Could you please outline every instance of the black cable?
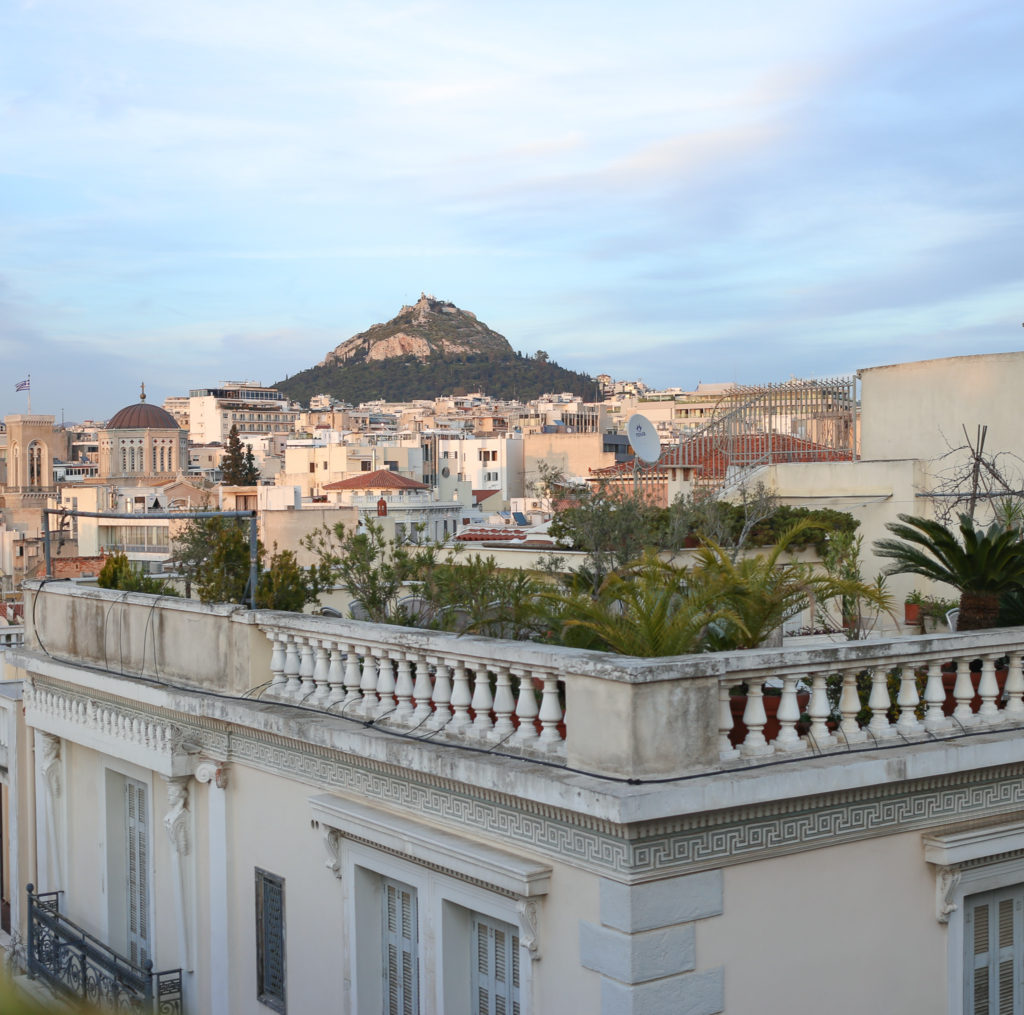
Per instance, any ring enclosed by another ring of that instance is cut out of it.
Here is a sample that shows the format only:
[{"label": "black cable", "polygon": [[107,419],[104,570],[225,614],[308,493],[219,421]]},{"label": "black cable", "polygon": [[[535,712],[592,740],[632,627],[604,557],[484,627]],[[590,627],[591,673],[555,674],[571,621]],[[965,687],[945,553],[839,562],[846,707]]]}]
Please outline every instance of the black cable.
[{"label": "black cable", "polygon": [[[455,742],[441,743],[443,747],[533,764],[608,782],[630,785],[659,785],[686,782],[696,779],[735,775],[740,772],[755,771],[797,763],[806,759],[806,755],[798,753],[771,761],[764,761],[742,768],[734,767],[670,777],[640,779],[614,776],[573,767],[545,759],[498,752],[494,749],[507,741],[487,747]],[[245,701],[255,689],[250,689],[241,695],[223,693],[176,683],[143,675],[117,673],[108,669],[54,656],[44,646],[35,625],[37,599],[33,599],[33,630],[44,653],[55,662],[107,675],[120,676],[169,689],[237,702]],[[411,736],[411,732],[375,725],[381,717],[367,720],[291,702],[274,700],[273,704],[301,710],[316,715],[330,715],[397,738],[421,743],[444,730],[439,728],[426,737]],[[847,739],[847,754],[858,754],[881,750],[915,746],[922,741],[906,741],[879,746],[880,741],[871,734],[874,743],[855,749]],[[971,732],[955,719],[961,731],[958,735],[940,738],[931,731],[926,731],[937,742],[945,742],[987,735],[996,731],[990,727]],[[45,579],[42,581],[64,581],[68,579]],[[822,751],[818,757],[828,756]],[[268,686],[271,681],[256,688]]]}]

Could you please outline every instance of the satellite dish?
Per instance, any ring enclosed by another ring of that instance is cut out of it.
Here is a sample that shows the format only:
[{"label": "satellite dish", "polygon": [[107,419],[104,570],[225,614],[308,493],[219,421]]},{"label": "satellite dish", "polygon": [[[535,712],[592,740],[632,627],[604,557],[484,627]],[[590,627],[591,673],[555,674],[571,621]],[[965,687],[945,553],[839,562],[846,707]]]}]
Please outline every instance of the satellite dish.
[{"label": "satellite dish", "polygon": [[660,439],[652,423],[644,416],[640,414],[634,414],[629,419],[627,425],[627,432],[630,443],[637,457],[647,463],[654,463],[659,459],[661,448]]}]

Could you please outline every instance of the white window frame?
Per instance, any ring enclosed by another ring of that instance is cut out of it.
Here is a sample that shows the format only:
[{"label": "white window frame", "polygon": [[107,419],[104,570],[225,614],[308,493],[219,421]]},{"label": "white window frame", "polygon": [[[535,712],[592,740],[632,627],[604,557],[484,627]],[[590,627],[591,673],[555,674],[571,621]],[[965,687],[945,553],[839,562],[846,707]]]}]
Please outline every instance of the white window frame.
[{"label": "white window frame", "polygon": [[334,844],[329,866],[348,888],[343,894],[345,933],[357,946],[345,954],[346,1010],[365,1012],[382,1010],[382,939],[366,923],[375,911],[374,895],[388,879],[410,886],[417,891],[418,943],[418,991],[420,1015],[435,1011],[451,1015],[471,1015],[472,918],[474,914],[514,928],[519,934],[520,1015],[531,1015],[532,959],[539,957],[536,929],[531,923],[537,904],[548,891],[551,867],[432,826],[329,795],[310,798],[314,817]]},{"label": "white window frame", "polygon": [[947,1015],[963,1015],[965,1000],[965,900],[967,896],[1024,885],[1024,822],[1014,822],[939,835],[925,835],[923,839],[925,858],[933,867],[936,876],[935,915],[939,922],[948,924],[947,951]]}]

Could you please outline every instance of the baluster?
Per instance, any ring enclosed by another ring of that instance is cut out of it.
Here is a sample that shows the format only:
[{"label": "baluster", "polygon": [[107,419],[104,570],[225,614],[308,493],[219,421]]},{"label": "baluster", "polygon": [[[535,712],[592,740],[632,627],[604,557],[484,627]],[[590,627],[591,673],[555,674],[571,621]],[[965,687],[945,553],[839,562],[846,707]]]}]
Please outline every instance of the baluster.
[{"label": "baluster", "polygon": [[842,689],[839,708],[842,718],[839,726],[843,741],[847,744],[864,742],[867,738],[867,733],[858,725],[857,716],[861,708],[857,685],[858,670],[848,669],[842,672]]},{"label": "baluster", "polygon": [[468,713],[472,698],[465,664],[461,661],[456,661],[453,670],[453,676],[451,698],[451,705],[454,713],[448,725],[449,730],[461,731],[470,726],[471,721]]},{"label": "baluster", "polygon": [[362,711],[365,716],[370,717],[374,715],[379,702],[376,691],[377,681],[377,668],[376,661],[369,647],[360,646],[363,659],[360,687],[362,694]]},{"label": "baluster", "polygon": [[452,692],[451,669],[443,660],[437,660],[434,664],[435,675],[432,693],[433,713],[427,723],[428,728],[436,730],[444,728],[451,720],[453,716],[451,705]]},{"label": "baluster", "polygon": [[293,635],[287,635],[285,663],[283,672],[287,679],[285,685],[282,689],[282,693],[290,698],[298,696],[301,685],[299,675],[300,666],[297,637]]},{"label": "baluster", "polygon": [[299,676],[301,681],[298,696],[304,703],[313,695],[316,686],[313,679],[314,667],[314,652],[313,647],[314,639],[301,639],[300,648],[300,663]]},{"label": "baluster", "polygon": [[743,717],[748,732],[740,748],[741,756],[746,757],[766,756],[774,752],[774,748],[767,743],[763,733],[767,720],[763,702],[763,678],[748,680],[748,695]]},{"label": "baluster", "polygon": [[774,743],[776,751],[792,753],[807,749],[807,742],[796,732],[796,724],[799,720],[800,714],[796,689],[798,681],[805,675],[786,675],[783,679],[783,690],[777,713],[780,729]]},{"label": "baluster", "polygon": [[557,674],[545,672],[544,676],[542,696],[539,712],[539,717],[542,729],[538,741],[543,744],[561,743],[561,738],[558,728],[563,716],[558,687],[558,679]]},{"label": "baluster", "polygon": [[327,677],[329,688],[329,693],[325,704],[325,708],[330,708],[339,702],[344,700],[346,693],[343,682],[344,672],[341,662],[342,654],[341,646],[333,641],[330,645],[330,660]]},{"label": "baluster", "polygon": [[388,653],[384,651],[378,662],[377,694],[379,701],[377,709],[377,716],[382,718],[391,714],[396,706],[395,690],[396,686],[392,661]]},{"label": "baluster", "polygon": [[1008,673],[1004,689],[1006,698],[1004,713],[1007,720],[1019,721],[1024,714],[1024,673],[1021,668],[1024,663],[1024,656],[1016,653],[1008,657]]},{"label": "baluster", "polygon": [[979,722],[989,724],[1001,722],[1004,718],[996,703],[999,693],[998,685],[995,674],[995,655],[985,655],[982,660],[982,667],[978,690],[978,694],[981,699],[981,704],[977,715]]},{"label": "baluster", "polygon": [[315,643],[315,661],[313,673],[313,679],[316,690],[308,703],[321,707],[325,704],[330,692],[327,681],[329,664],[329,657],[328,652],[329,642],[318,639]]},{"label": "baluster", "polygon": [[490,714],[493,703],[493,697],[490,685],[490,674],[487,665],[480,664],[475,667],[475,679],[471,707],[475,714],[473,722],[473,732],[482,736],[490,734],[493,728],[493,724]]},{"label": "baluster", "polygon": [[273,647],[271,656],[270,667],[272,678],[271,684],[268,690],[271,694],[276,694],[283,690],[286,680],[284,672],[286,639],[281,633],[271,634]]},{"label": "baluster", "polygon": [[[418,654],[414,657],[409,657],[415,659],[415,678],[413,690],[413,694],[416,704],[412,720],[417,724],[421,724],[427,721],[432,716],[431,700],[434,690],[430,677],[430,663],[425,656]],[[444,722],[448,721],[446,715]]]},{"label": "baluster", "polygon": [[719,754],[721,760],[731,760],[739,757],[739,750],[732,745],[730,737],[733,726],[732,709],[731,711],[729,688],[726,684],[720,681],[719,686]]},{"label": "baluster", "polygon": [[936,660],[930,660],[927,664],[927,677],[924,696],[927,707],[924,723],[925,730],[929,732],[939,732],[949,730],[953,724],[951,719],[944,714],[943,708],[945,701],[945,690],[942,680],[942,663]]},{"label": "baluster", "polygon": [[403,654],[398,658],[397,667],[397,676],[395,684],[395,696],[397,703],[393,717],[396,722],[408,723],[412,720],[414,713],[412,701],[414,690],[409,656]]},{"label": "baluster", "polygon": [[835,745],[836,739],[828,729],[827,724],[830,714],[827,692],[827,676],[825,672],[817,671],[812,676],[812,688],[808,708],[808,713],[811,723],[808,735],[808,739],[819,751]]},{"label": "baluster", "polygon": [[953,718],[963,726],[974,725],[978,720],[976,716],[972,711],[971,706],[975,691],[971,676],[970,665],[970,659],[957,659],[957,674],[954,689],[954,696],[957,703],[953,713]]},{"label": "baluster", "polygon": [[361,702],[361,666],[357,647],[353,644],[346,644],[346,664],[344,682],[346,692],[342,712],[351,707],[355,707],[355,703]]},{"label": "baluster", "polygon": [[868,706],[872,713],[868,726],[869,732],[878,740],[889,738],[895,734],[895,730],[891,724],[888,713],[891,703],[888,688],[888,672],[883,663],[873,667],[871,676],[872,686],[869,697]]},{"label": "baluster", "polygon": [[896,726],[896,731],[904,736],[916,736],[922,732],[922,725],[916,714],[917,707],[920,703],[920,698],[917,687],[917,675],[913,663],[907,662],[902,665],[900,686],[897,698],[897,704],[900,711]]},{"label": "baluster", "polygon": [[515,727],[512,718],[515,708],[515,699],[512,692],[510,671],[508,666],[495,666],[496,684],[493,708],[495,715],[494,732],[502,739],[515,733]]},{"label": "baluster", "polygon": [[513,741],[518,744],[536,743],[539,735],[535,723],[538,713],[538,705],[533,676],[530,671],[515,668],[512,672],[518,677],[518,693],[516,705],[516,714],[518,718],[518,727]]}]

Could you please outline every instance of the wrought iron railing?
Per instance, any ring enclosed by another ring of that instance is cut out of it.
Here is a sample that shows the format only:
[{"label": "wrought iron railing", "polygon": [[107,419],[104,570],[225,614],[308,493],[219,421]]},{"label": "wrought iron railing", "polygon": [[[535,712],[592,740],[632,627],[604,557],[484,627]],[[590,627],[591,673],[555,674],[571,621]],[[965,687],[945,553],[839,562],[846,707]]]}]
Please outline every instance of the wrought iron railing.
[{"label": "wrought iron railing", "polygon": [[151,960],[141,966],[134,964],[66,918],[59,910],[59,898],[62,892],[35,893],[33,884],[28,884],[28,916],[27,965],[30,978],[40,978],[59,993],[102,1008],[159,1015],[184,1015],[181,969],[153,972]]}]

